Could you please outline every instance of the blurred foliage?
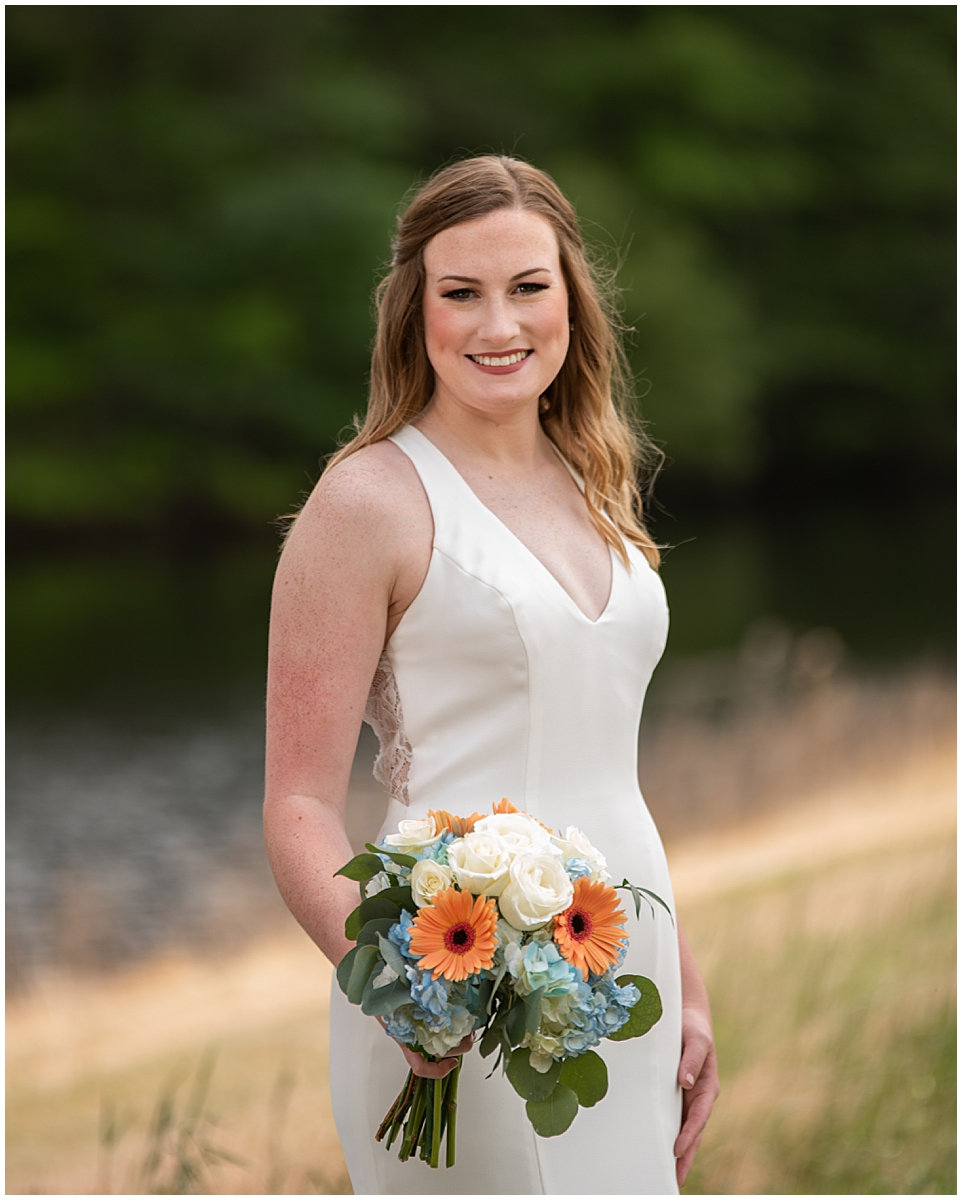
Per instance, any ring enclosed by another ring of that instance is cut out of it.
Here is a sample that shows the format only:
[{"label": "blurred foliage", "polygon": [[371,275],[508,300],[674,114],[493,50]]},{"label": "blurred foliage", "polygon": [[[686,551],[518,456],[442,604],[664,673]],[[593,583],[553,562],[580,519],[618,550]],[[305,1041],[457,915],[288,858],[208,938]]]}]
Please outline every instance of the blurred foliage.
[{"label": "blurred foliage", "polygon": [[8,511],[15,533],[163,531],[202,540],[213,531],[258,527],[294,504],[365,399],[373,287],[403,193],[441,163],[468,151],[515,151],[551,172],[574,201],[605,258],[618,264],[647,420],[676,463],[665,485],[722,503],[739,497],[860,488],[884,480],[889,505],[954,477],[955,9],[949,6],[565,7],[14,6],[7,9]]}]

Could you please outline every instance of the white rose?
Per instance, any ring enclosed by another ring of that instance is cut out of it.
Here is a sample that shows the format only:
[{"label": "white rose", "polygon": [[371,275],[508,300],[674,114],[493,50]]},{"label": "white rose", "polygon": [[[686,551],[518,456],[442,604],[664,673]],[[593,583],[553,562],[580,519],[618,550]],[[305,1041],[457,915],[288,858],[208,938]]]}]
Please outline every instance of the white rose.
[{"label": "white rose", "polygon": [[509,873],[509,880],[498,900],[501,913],[505,920],[516,929],[531,930],[543,926],[552,918],[570,906],[573,898],[573,886],[559,858],[550,853],[522,855],[512,861]]},{"label": "white rose", "polygon": [[459,888],[477,895],[499,896],[507,882],[510,859],[509,851],[498,838],[483,832],[474,831],[448,846],[448,860]]},{"label": "white rose", "polygon": [[422,859],[417,862],[411,870],[410,884],[415,905],[421,907],[432,902],[436,894],[451,888],[454,882],[454,873],[449,867],[429,859]]},{"label": "white rose", "polygon": [[438,839],[434,818],[428,818],[400,820],[397,833],[388,835],[383,838],[382,844],[396,850],[403,852],[409,852],[423,849],[436,843]]},{"label": "white rose", "polygon": [[582,859],[591,870],[590,880],[609,882],[611,877],[607,870],[607,864],[604,855],[593,846],[581,830],[573,826],[569,826],[563,836],[555,835],[551,837],[552,844],[560,853],[563,863],[572,858]]},{"label": "white rose", "polygon": [[509,854],[511,858],[524,854],[552,852],[550,833],[534,819],[523,813],[496,814],[482,818],[475,823],[474,829],[475,833],[484,833],[497,839]]}]

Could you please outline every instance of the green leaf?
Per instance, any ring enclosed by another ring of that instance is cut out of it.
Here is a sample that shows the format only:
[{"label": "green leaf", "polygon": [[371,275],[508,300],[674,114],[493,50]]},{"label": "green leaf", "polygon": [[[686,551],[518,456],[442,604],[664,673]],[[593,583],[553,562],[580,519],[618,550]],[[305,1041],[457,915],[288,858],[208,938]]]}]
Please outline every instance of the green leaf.
[{"label": "green leaf", "polygon": [[543,1137],[550,1137],[559,1135],[567,1130],[577,1114],[579,1106],[577,1095],[569,1088],[558,1084],[547,1099],[540,1101],[530,1100],[526,1102],[526,1111],[529,1119],[536,1132]]},{"label": "green leaf", "polygon": [[511,1048],[516,1047],[524,1040],[527,1029],[526,1021],[527,1015],[527,1009],[523,1003],[517,1002],[508,1009],[503,1026],[505,1035]]},{"label": "green leaf", "polygon": [[490,1015],[493,1006],[498,996],[498,989],[500,984],[507,972],[507,964],[502,962],[492,982],[492,988],[485,1010]]},{"label": "green leaf", "polygon": [[608,1085],[608,1075],[606,1066],[602,1058],[592,1050],[564,1060],[560,1074],[560,1083],[574,1091],[581,1107],[591,1107],[606,1096]]},{"label": "green leaf", "polygon": [[353,1004],[359,1004],[365,987],[375,968],[379,966],[379,955],[375,946],[366,945],[357,948],[350,974],[347,987],[347,998]]},{"label": "green leaf", "polygon": [[376,988],[373,985],[378,972],[371,974],[366,982],[360,1002],[362,1011],[369,1015],[385,1015],[400,1006],[411,1001],[410,988],[404,980],[396,980]]},{"label": "green leaf", "polygon": [[378,946],[380,954],[385,963],[390,966],[403,980],[409,960],[405,959],[398,947],[382,935],[378,935]]},{"label": "green leaf", "polygon": [[520,1049],[513,1052],[506,1070],[507,1077],[517,1093],[527,1100],[542,1101],[547,1099],[554,1089],[561,1074],[562,1065],[561,1061],[555,1061],[547,1073],[538,1072],[530,1063],[530,1055],[528,1049]]},{"label": "green leaf", "polygon": [[488,1027],[483,1035],[479,1044],[479,1051],[482,1057],[488,1057],[498,1046],[502,1044],[503,1030],[503,1020],[497,1020]]},{"label": "green leaf", "polygon": [[386,936],[398,918],[394,916],[387,916],[368,920],[363,925],[356,939],[358,946],[365,945],[378,945],[379,936]]},{"label": "green leaf", "polygon": [[369,844],[365,844],[365,848],[375,854],[381,855],[388,858],[399,865],[410,868],[414,866],[418,860],[414,856],[376,846]]},{"label": "green leaf", "polygon": [[410,887],[392,887],[379,892],[363,901],[349,916],[345,924],[345,936],[352,940],[356,940],[364,924],[373,918],[384,917],[393,917],[397,919],[403,907],[414,908]]},{"label": "green leaf", "polygon": [[636,917],[640,918],[641,897],[645,896],[654,917],[654,907],[650,900],[656,901],[668,914],[674,926],[674,918],[668,905],[661,897],[651,890],[637,886],[625,879],[621,885],[615,885],[616,890],[627,890],[631,893],[636,909]]},{"label": "green leaf", "polygon": [[489,978],[485,978],[480,981],[477,991],[477,1002],[479,1007],[486,1013],[490,1013],[491,1002],[493,999],[497,985],[495,981]]},{"label": "green leaf", "polygon": [[384,865],[380,858],[373,854],[359,854],[353,858],[335,873],[335,876],[342,876],[360,882],[366,882],[385,869]]},{"label": "green leaf", "polygon": [[352,969],[359,950],[359,946],[354,946],[342,958],[338,964],[336,970],[336,976],[339,987],[346,994],[348,989],[348,985]]},{"label": "green leaf", "polygon": [[628,1022],[618,1030],[607,1035],[610,1040],[619,1041],[641,1036],[650,1030],[662,1016],[662,1003],[656,986],[652,981],[642,976],[628,974],[619,977],[616,981],[619,986],[634,984],[641,994],[639,999],[632,1008]]},{"label": "green leaf", "polygon": [[523,997],[523,1001],[525,1012],[525,1033],[532,1035],[536,1033],[541,1019],[542,1005],[545,989],[541,988]]}]

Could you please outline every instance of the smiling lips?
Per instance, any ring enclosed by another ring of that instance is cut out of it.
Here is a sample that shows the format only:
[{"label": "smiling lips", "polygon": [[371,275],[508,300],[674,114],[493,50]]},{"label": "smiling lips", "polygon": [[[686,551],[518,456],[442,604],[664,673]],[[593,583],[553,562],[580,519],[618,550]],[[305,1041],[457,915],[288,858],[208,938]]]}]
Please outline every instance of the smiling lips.
[{"label": "smiling lips", "polygon": [[507,354],[499,355],[466,355],[470,360],[480,366],[488,368],[508,368],[518,365],[530,356],[534,352],[530,350],[518,350]]}]

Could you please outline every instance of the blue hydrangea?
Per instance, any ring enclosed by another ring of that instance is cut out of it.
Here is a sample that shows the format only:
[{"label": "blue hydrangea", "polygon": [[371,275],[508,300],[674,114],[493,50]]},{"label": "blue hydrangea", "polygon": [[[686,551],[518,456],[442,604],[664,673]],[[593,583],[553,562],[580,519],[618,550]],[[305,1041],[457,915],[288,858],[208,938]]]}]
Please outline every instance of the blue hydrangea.
[{"label": "blue hydrangea", "polygon": [[587,877],[591,875],[591,868],[587,862],[583,859],[578,857],[573,857],[566,860],[565,865],[566,872],[572,881],[583,877]]},{"label": "blue hydrangea", "polygon": [[414,918],[407,910],[402,910],[398,921],[388,930],[387,940],[397,947],[403,956],[412,960],[417,959],[417,955],[411,952],[410,945],[411,928]]},{"label": "blue hydrangea", "polygon": [[567,1055],[574,1057],[592,1048],[598,1044],[600,1039],[594,1026],[590,1025],[584,1028],[571,1028],[564,1032],[561,1037],[562,1045]]},{"label": "blue hydrangea", "polygon": [[411,1014],[414,1020],[422,1024],[425,1028],[433,1033],[445,1033],[455,1029],[463,1029],[466,1034],[474,1025],[474,1018],[464,1006],[457,1003],[453,1003],[439,1011],[433,1011],[416,1004],[412,1006]]},{"label": "blue hydrangea", "polygon": [[386,1015],[385,1020],[386,1032],[397,1041],[403,1043],[409,1043],[415,1041],[415,1030],[411,1018],[409,1006],[403,1006]]},{"label": "blue hydrangea", "polygon": [[411,999],[424,1011],[435,1017],[442,1017],[448,1009],[448,990],[443,977],[433,981],[431,971],[421,971],[417,980],[411,984]]},{"label": "blue hydrangea", "polygon": [[610,973],[598,980],[596,994],[602,1007],[599,1013],[599,1020],[605,1036],[609,1035],[619,1029],[629,1020],[631,1007],[640,999],[640,992],[634,984],[618,985]]},{"label": "blue hydrangea", "polygon": [[429,860],[437,862],[443,865],[447,865],[448,859],[448,849],[452,842],[456,840],[456,835],[449,831],[445,833],[432,843],[412,852],[412,856],[419,860]]},{"label": "blue hydrangea", "polygon": [[543,988],[546,997],[554,997],[566,994],[578,986],[581,978],[579,971],[564,959],[554,943],[532,940],[522,948],[517,944],[509,944],[505,952],[505,960],[512,977],[517,980],[523,995]]}]

